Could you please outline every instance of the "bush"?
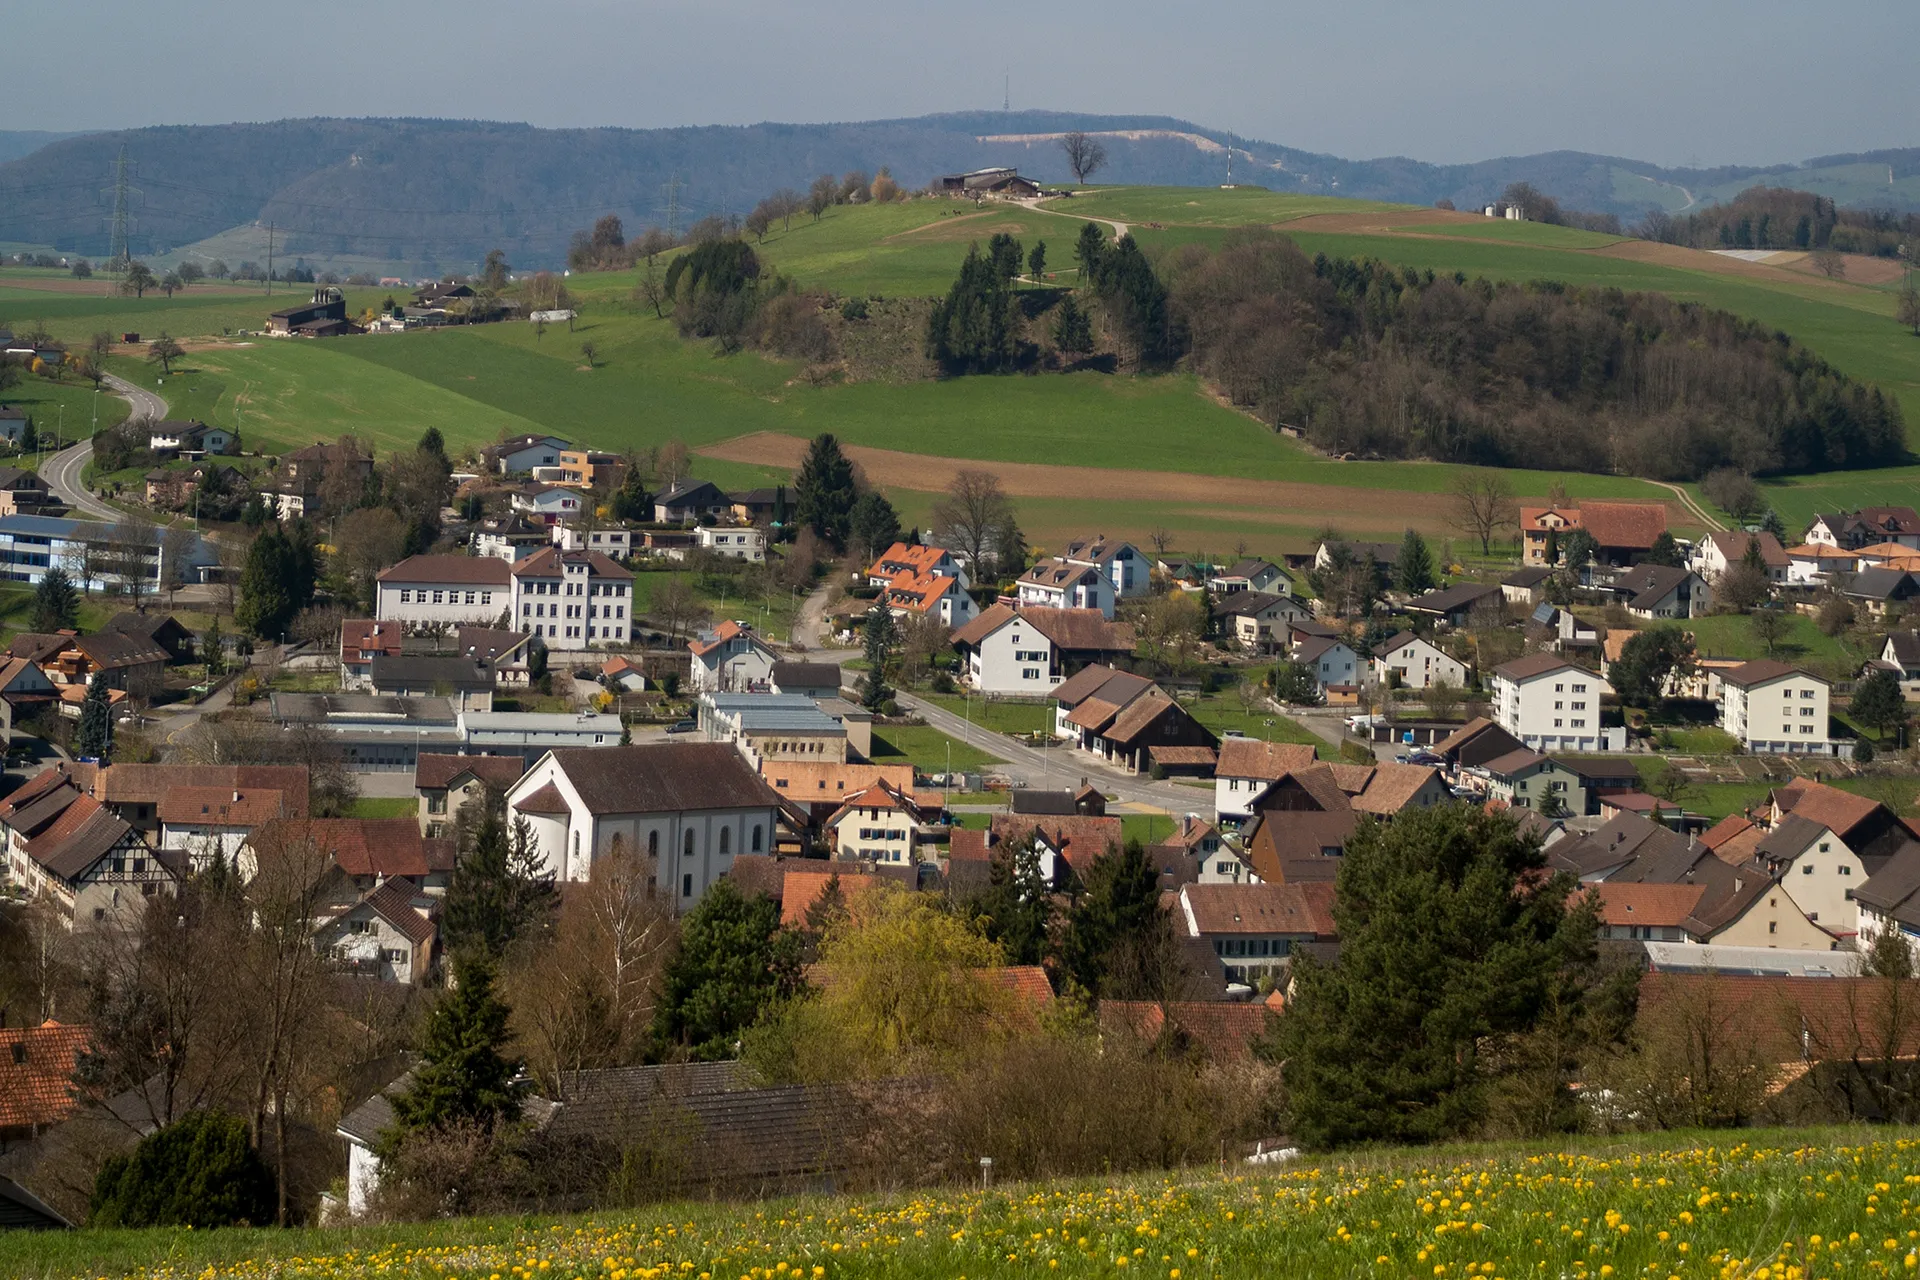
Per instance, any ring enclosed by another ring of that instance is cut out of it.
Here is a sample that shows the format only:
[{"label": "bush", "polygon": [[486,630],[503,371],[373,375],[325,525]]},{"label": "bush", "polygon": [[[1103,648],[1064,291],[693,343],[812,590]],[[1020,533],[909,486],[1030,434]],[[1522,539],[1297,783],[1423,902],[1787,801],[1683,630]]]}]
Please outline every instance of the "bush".
[{"label": "bush", "polygon": [[1343,760],[1350,763],[1365,764],[1369,765],[1375,763],[1375,757],[1373,753],[1366,745],[1356,742],[1343,741],[1340,745],[1339,754]]},{"label": "bush", "polygon": [[867,299],[855,297],[846,299],[841,306],[841,314],[844,320],[851,322],[866,320],[869,316],[869,308]]},{"label": "bush", "polygon": [[935,671],[931,680],[931,688],[934,693],[941,694],[954,694],[957,690],[957,685],[953,678],[945,671]]},{"label": "bush", "polygon": [[1856,739],[1852,752],[1852,760],[1857,763],[1870,763],[1874,757],[1874,749],[1870,741],[1864,738]]},{"label": "bush", "polygon": [[96,1177],[90,1213],[91,1226],[143,1227],[183,1225],[198,1228],[271,1223],[276,1215],[277,1190],[273,1175],[250,1144],[243,1121],[215,1111],[196,1111],[142,1139],[130,1154],[109,1158]]}]

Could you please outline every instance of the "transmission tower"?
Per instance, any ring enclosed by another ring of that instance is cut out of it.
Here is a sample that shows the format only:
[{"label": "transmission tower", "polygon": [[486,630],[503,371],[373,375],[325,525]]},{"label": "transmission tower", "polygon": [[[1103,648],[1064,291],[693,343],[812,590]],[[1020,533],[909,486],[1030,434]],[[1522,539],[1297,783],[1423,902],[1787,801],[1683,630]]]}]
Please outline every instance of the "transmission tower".
[{"label": "transmission tower", "polygon": [[129,231],[130,221],[130,197],[142,193],[129,185],[129,174],[132,164],[128,157],[127,148],[123,142],[114,165],[114,182],[112,188],[114,207],[110,230],[109,270],[124,270],[130,261]]},{"label": "transmission tower", "polygon": [[677,238],[678,232],[677,222],[679,214],[679,193],[683,184],[676,174],[672,174],[664,187],[666,194],[666,229],[670,237]]}]

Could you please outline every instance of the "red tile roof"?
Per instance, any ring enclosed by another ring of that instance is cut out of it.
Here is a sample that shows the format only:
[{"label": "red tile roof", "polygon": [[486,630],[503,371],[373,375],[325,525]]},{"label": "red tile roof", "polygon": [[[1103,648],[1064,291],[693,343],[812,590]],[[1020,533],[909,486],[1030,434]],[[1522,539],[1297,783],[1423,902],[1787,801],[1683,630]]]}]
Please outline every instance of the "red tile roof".
[{"label": "red tile roof", "polygon": [[417,758],[415,784],[417,789],[437,790],[449,787],[456,778],[469,773],[485,784],[505,790],[525,774],[524,764],[519,756],[455,755],[424,753]]},{"label": "red tile roof", "polygon": [[1216,1062],[1250,1059],[1254,1041],[1264,1033],[1276,1008],[1265,1002],[1197,1001],[1161,1002],[1104,1000],[1099,1005],[1099,1021],[1104,1034],[1131,1034],[1151,1044],[1170,1034],[1175,1040],[1191,1043]]},{"label": "red tile roof", "polygon": [[280,819],[262,825],[249,838],[248,843],[258,851],[301,840],[310,840],[319,848],[328,852],[343,872],[356,879],[377,876],[402,876],[417,880],[440,868],[414,817],[378,819],[333,818],[321,819]]},{"label": "red tile roof", "polygon": [[545,815],[570,813],[570,806],[563,795],[553,783],[549,782],[541,786],[517,802],[513,807],[519,812]]},{"label": "red tile roof", "polygon": [[1668,530],[1667,507],[1657,503],[1587,502],[1579,510],[1580,523],[1600,547],[1636,550],[1650,550],[1659,533]]},{"label": "red tile roof", "polygon": [[499,558],[461,555],[415,555],[377,574],[377,580],[383,583],[455,584],[507,588],[510,584],[510,572],[514,566]]},{"label": "red tile roof", "polygon": [[400,656],[403,651],[403,628],[398,622],[386,622],[369,619],[351,619],[343,621],[340,648],[343,660],[356,660],[378,654],[389,656]]},{"label": "red tile roof", "polygon": [[292,815],[285,793],[274,789],[231,790],[220,787],[180,787],[169,790],[158,806],[157,815],[162,822],[172,824],[254,828],[273,819]]},{"label": "red tile roof", "polygon": [[1796,778],[1771,793],[1778,809],[1823,825],[1845,840],[1854,829],[1874,815],[1881,805],[1875,800],[1803,778]]},{"label": "red tile roof", "polygon": [[1709,887],[1703,884],[1603,882],[1592,886],[1590,893],[1598,901],[1601,921],[1604,925],[1616,926],[1683,927],[1698,908]]},{"label": "red tile roof", "polygon": [[867,577],[874,578],[892,579],[903,573],[914,575],[930,573],[949,553],[937,546],[910,545],[897,541],[868,568]]},{"label": "red tile roof", "polygon": [[766,645],[750,628],[730,620],[718,624],[711,636],[703,639],[690,639],[687,644],[694,655],[701,656],[713,651],[737,636],[746,636],[751,643],[765,649]]},{"label": "red tile roof", "polygon": [[1333,884],[1325,882],[1274,884],[1187,884],[1180,889],[1181,903],[1199,937],[1212,934],[1287,934],[1331,938],[1338,932],[1332,916]]},{"label": "red tile roof", "polygon": [[78,1105],[71,1092],[71,1081],[78,1058],[92,1040],[89,1029],[48,1020],[35,1028],[0,1028],[0,1132],[55,1125],[73,1115]]}]

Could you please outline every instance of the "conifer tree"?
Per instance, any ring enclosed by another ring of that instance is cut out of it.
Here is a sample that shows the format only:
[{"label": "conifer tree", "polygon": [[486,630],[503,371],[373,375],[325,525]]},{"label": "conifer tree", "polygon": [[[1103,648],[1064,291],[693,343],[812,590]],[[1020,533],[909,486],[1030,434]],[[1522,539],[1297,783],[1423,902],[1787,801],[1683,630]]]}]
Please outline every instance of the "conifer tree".
[{"label": "conifer tree", "polygon": [[1108,248],[1104,234],[1098,224],[1090,221],[1083,223],[1077,238],[1075,252],[1083,287],[1091,289],[1098,288],[1101,282]]},{"label": "conifer tree", "polygon": [[516,1080],[521,1064],[507,1056],[509,1008],[495,995],[493,962],[471,955],[455,962],[453,988],[444,995],[429,1017],[420,1048],[421,1061],[408,1087],[391,1098],[395,1125],[379,1137],[382,1156],[395,1152],[409,1135],[465,1121],[489,1127],[516,1116],[523,1088]]},{"label": "conifer tree", "polygon": [[983,918],[986,936],[1001,946],[1009,965],[1038,965],[1050,954],[1055,911],[1052,889],[1043,872],[1040,853],[1031,834],[1021,838],[1005,841],[995,850],[991,861],[989,886],[972,904]]},{"label": "conifer tree", "polygon": [[850,517],[858,497],[852,466],[832,433],[822,433],[813,440],[795,482],[795,520],[836,548],[843,548],[848,533]]},{"label": "conifer tree", "polygon": [[892,615],[884,600],[880,600],[869,610],[864,630],[864,656],[868,666],[860,682],[862,705],[866,710],[878,714],[885,705],[893,699],[894,692],[886,681],[886,665],[894,641],[896,630]]},{"label": "conifer tree", "polygon": [[84,759],[91,759],[106,763],[111,755],[112,745],[112,721],[108,687],[103,676],[97,672],[90,680],[81,712],[74,742],[76,755]]},{"label": "conifer tree", "polygon": [[501,957],[516,938],[540,923],[552,907],[556,894],[553,875],[545,869],[525,819],[518,819],[510,831],[499,806],[489,801],[480,820],[471,830],[444,899],[444,932],[449,951],[494,959]]},{"label": "conifer tree", "polygon": [[64,570],[56,566],[49,568],[35,589],[32,627],[36,632],[49,633],[76,627],[78,596],[71,579]]},{"label": "conifer tree", "polygon": [[1092,998],[1098,999],[1117,952],[1144,944],[1154,929],[1165,924],[1158,884],[1158,876],[1138,840],[1131,840],[1122,848],[1107,848],[1093,859],[1084,878],[1084,885],[1068,912],[1062,946],[1062,966],[1067,976]]},{"label": "conifer tree", "polygon": [[1404,535],[1395,569],[1396,586],[1407,595],[1418,595],[1433,589],[1436,583],[1432,555],[1423,537],[1416,530],[1408,529]]},{"label": "conifer tree", "polygon": [[280,640],[298,609],[294,598],[295,574],[291,545],[281,527],[275,523],[263,529],[250,548],[240,582],[240,597],[235,609],[236,625],[256,638]]},{"label": "conifer tree", "polygon": [[202,640],[203,656],[207,677],[212,678],[223,674],[225,665],[224,638],[219,618],[216,614],[211,620]]},{"label": "conifer tree", "polygon": [[780,928],[780,911],[765,894],[746,899],[730,879],[722,878],[709,887],[696,908],[684,918],[679,947],[662,974],[653,1030],[653,1055],[658,1059],[683,1055],[702,1062],[734,1057],[739,1036],[757,1021],[767,1006],[802,989],[798,935]]}]

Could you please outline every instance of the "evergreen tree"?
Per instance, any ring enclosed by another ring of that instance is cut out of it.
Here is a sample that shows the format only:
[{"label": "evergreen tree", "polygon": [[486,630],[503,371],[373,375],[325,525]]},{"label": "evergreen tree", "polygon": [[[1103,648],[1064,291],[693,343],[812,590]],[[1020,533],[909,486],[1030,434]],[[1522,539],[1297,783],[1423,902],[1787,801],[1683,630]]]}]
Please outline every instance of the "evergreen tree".
[{"label": "evergreen tree", "polygon": [[1018,353],[1019,314],[1017,301],[1009,286],[1010,277],[992,257],[982,256],[975,245],[963,261],[960,272],[945,298],[936,304],[929,316],[927,346],[928,354],[952,374],[1003,372],[1014,367]]},{"label": "evergreen tree", "polygon": [[1178,356],[1182,343],[1175,331],[1168,291],[1131,235],[1122,236],[1101,262],[1099,293],[1113,327],[1123,334],[1134,348],[1142,364],[1151,367],[1167,366]]},{"label": "evergreen tree", "polygon": [[644,522],[651,521],[653,514],[653,497],[648,491],[638,466],[629,466],[621,485],[614,494],[610,503],[610,513],[614,519],[627,521]]},{"label": "evergreen tree", "polygon": [[886,665],[894,640],[896,629],[892,615],[884,600],[879,600],[869,610],[864,631],[864,654],[868,667],[861,680],[860,687],[863,708],[877,715],[893,698],[894,692],[886,681]]},{"label": "evergreen tree", "polygon": [[391,1097],[394,1125],[380,1136],[378,1147],[383,1157],[392,1155],[411,1134],[438,1129],[459,1121],[489,1126],[516,1118],[523,1088],[516,1080],[521,1064],[507,1056],[509,1008],[495,994],[492,962],[471,955],[455,962],[453,987],[437,1002],[426,1024],[417,1067],[407,1088]]},{"label": "evergreen tree", "polygon": [[500,807],[489,801],[479,822],[472,828],[443,901],[444,934],[449,952],[499,959],[518,936],[540,923],[551,910],[557,894],[553,875],[545,869],[524,818],[517,821],[509,831]]},{"label": "evergreen tree", "polygon": [[1578,884],[1567,874],[1541,878],[1547,864],[1537,836],[1522,836],[1511,817],[1466,804],[1404,810],[1389,825],[1363,818],[1349,839],[1338,869],[1333,911],[1342,947],[1335,967],[1295,956],[1293,1000],[1265,1053],[1285,1058],[1292,1132],[1312,1148],[1373,1141],[1402,1143],[1447,1140],[1476,1130],[1486,1113],[1492,1068],[1480,1055],[1499,1039],[1529,1035],[1551,1009],[1559,1020],[1618,991],[1591,975],[1597,920],[1591,903],[1572,904]]},{"label": "evergreen tree", "polygon": [[1897,676],[1891,670],[1877,669],[1855,683],[1850,712],[1854,720],[1863,726],[1874,729],[1883,741],[1887,731],[1904,725],[1908,717],[1905,699]]},{"label": "evergreen tree", "polygon": [[1769,508],[1761,519],[1760,526],[1762,531],[1773,534],[1777,540],[1785,541],[1787,534],[1787,529],[1784,520],[1777,511]]},{"label": "evergreen tree", "polygon": [[35,589],[32,625],[36,632],[49,633],[75,628],[79,599],[71,579],[64,570],[56,566],[49,568]]},{"label": "evergreen tree", "polygon": [[239,584],[240,597],[235,609],[236,624],[247,633],[261,639],[280,640],[299,609],[295,592],[297,586],[293,550],[286,535],[278,524],[263,529],[250,548]]},{"label": "evergreen tree", "polygon": [[1027,258],[1029,276],[1032,282],[1036,284],[1042,283],[1044,277],[1046,265],[1046,246],[1044,241],[1037,241]]},{"label": "evergreen tree", "polygon": [[1682,562],[1682,557],[1676,541],[1668,530],[1662,530],[1656,537],[1646,557],[1644,562],[1663,566],[1678,567]]},{"label": "evergreen tree", "polygon": [[1756,571],[1764,577],[1767,572],[1763,553],[1757,536],[1749,535],[1741,561],[1743,567]]},{"label": "evergreen tree", "polygon": [[33,419],[29,416],[25,421],[17,442],[18,449],[21,454],[36,452],[40,443],[38,433]]},{"label": "evergreen tree", "polygon": [[851,512],[849,523],[851,536],[865,545],[870,553],[878,555],[900,539],[901,531],[897,511],[885,497],[876,491],[870,491],[859,498]]},{"label": "evergreen tree", "polygon": [[998,232],[989,239],[988,256],[1003,286],[1009,285],[1021,271],[1024,254],[1020,241],[1007,232]]},{"label": "evergreen tree", "polygon": [[421,453],[431,455],[450,468],[450,464],[446,450],[444,437],[439,428],[430,426],[423,434],[417,447]]},{"label": "evergreen tree", "polygon": [[1289,660],[1278,662],[1268,676],[1266,682],[1274,699],[1283,705],[1294,706],[1312,706],[1320,704],[1323,696],[1315,673],[1309,665]]},{"label": "evergreen tree", "polygon": [[704,1062],[734,1057],[738,1039],[773,1002],[801,990],[798,938],[780,927],[780,911],[765,894],[746,899],[730,879],[722,878],[709,887],[694,910],[684,918],[679,947],[663,971],[653,1027],[653,1055],[659,1059],[684,1056]]},{"label": "evergreen tree", "polygon": [[1090,289],[1098,289],[1102,279],[1108,246],[1099,224],[1090,221],[1083,223],[1077,237],[1075,253],[1083,286]]},{"label": "evergreen tree", "polygon": [[102,674],[96,673],[89,682],[87,692],[82,706],[74,743],[75,754],[81,758],[107,762],[111,754],[113,729],[108,687]]},{"label": "evergreen tree", "polygon": [[813,440],[795,482],[795,520],[835,548],[843,548],[848,533],[850,516],[858,498],[852,466],[832,434],[822,433]]},{"label": "evergreen tree", "polygon": [[225,665],[224,638],[218,615],[211,619],[202,640],[203,658],[208,678],[212,678],[223,674]]},{"label": "evergreen tree", "polygon": [[1094,344],[1090,319],[1086,311],[1071,294],[1061,300],[1056,310],[1052,336],[1057,350],[1072,354],[1082,354],[1092,351]]},{"label": "evergreen tree", "polygon": [[985,935],[1002,947],[1008,965],[1038,965],[1049,956],[1055,911],[1052,890],[1043,871],[1039,849],[1031,834],[1021,838],[1002,842],[992,853],[989,886],[972,904],[983,919]]},{"label": "evergreen tree", "polygon": [[1434,565],[1431,553],[1423,537],[1415,530],[1409,529],[1405,532],[1395,568],[1396,586],[1407,595],[1417,595],[1432,590],[1435,585]]},{"label": "evergreen tree", "polygon": [[276,1219],[277,1196],[274,1175],[250,1143],[244,1121],[215,1111],[193,1111],[171,1124],[145,1135],[130,1153],[110,1156],[98,1171],[92,1192],[88,1226],[125,1228],[183,1226],[202,1229],[239,1225],[268,1226]]},{"label": "evergreen tree", "polygon": [[1064,974],[1091,998],[1098,999],[1115,956],[1126,948],[1140,946],[1163,921],[1157,873],[1137,840],[1129,840],[1123,849],[1108,848],[1097,855],[1087,869],[1083,887],[1068,912],[1061,947]]}]

